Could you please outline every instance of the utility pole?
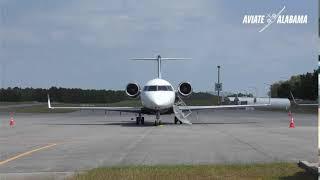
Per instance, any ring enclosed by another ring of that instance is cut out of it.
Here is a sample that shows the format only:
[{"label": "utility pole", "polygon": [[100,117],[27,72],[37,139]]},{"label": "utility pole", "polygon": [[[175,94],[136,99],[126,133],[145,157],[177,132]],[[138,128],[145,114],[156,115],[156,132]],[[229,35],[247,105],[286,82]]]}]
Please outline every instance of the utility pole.
[{"label": "utility pole", "polygon": [[222,84],[220,82],[220,65],[217,66],[218,70],[218,81],[215,85],[215,90],[217,91],[218,97],[218,105],[220,105],[220,92],[222,89]]},{"label": "utility pole", "polygon": [[[218,70],[218,85],[220,86],[220,66],[217,66]],[[220,106],[220,87],[218,89],[218,103]]]}]

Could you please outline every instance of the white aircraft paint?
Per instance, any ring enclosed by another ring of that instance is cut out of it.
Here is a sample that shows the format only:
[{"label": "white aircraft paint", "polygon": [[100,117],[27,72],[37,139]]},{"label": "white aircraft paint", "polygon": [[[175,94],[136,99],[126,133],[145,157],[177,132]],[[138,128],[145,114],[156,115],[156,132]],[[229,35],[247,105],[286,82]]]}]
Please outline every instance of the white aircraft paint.
[{"label": "white aircraft paint", "polygon": [[[155,110],[161,110],[171,108],[173,105],[175,100],[175,96],[176,94],[172,86],[169,82],[163,79],[157,79],[159,78],[148,81],[147,83],[146,83],[141,92],[140,99],[141,97],[141,102],[144,107]],[[170,86],[173,90],[174,91],[144,91],[144,87],[146,87],[147,86]]]}]

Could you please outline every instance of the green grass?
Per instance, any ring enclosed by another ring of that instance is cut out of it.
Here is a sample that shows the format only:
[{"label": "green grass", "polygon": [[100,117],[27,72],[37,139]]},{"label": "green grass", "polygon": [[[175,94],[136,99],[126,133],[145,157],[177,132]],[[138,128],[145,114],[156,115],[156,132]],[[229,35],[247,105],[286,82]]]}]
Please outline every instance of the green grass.
[{"label": "green grass", "polygon": [[64,113],[73,112],[77,110],[63,109],[49,109],[47,105],[37,105],[35,106],[25,107],[21,108],[17,108],[15,111],[15,112],[20,113]]},{"label": "green grass", "polygon": [[97,168],[83,173],[79,173],[69,179],[72,180],[106,180],[110,179],[133,180],[148,180],[152,179],[161,180],[173,180],[180,179],[201,180],[218,179],[241,180],[254,180],[259,179],[263,180],[276,179],[288,180],[301,179],[307,180],[312,179],[317,179],[317,177],[307,173],[302,169],[293,163],[274,163],[270,164],[263,164],[241,165],[196,165],[158,166],[138,166],[116,167]]},{"label": "green grass", "polygon": [[[49,109],[47,105],[48,104],[44,104],[38,105],[36,104],[32,106],[22,107],[11,107],[4,109],[0,109],[1,112],[7,112],[26,113],[67,113],[77,111],[76,109],[72,110],[68,109]],[[101,107],[116,106],[120,107],[129,106],[137,107],[141,106],[141,104],[139,100],[133,99],[134,100],[119,101],[121,102],[106,104],[64,104],[66,103],[52,104],[52,105],[57,107],[62,106],[71,106],[75,107],[88,106],[93,107],[97,106]],[[12,104],[14,103],[9,103]]]},{"label": "green grass", "polygon": [[141,101],[138,99],[134,99],[130,100],[127,100],[114,103],[107,104],[107,106],[122,107],[128,106],[129,107],[138,107],[142,106]]},{"label": "green grass", "polygon": [[27,104],[36,104],[39,102],[31,101],[28,101],[24,102],[0,102],[0,106],[14,105]]},{"label": "green grass", "polygon": [[211,100],[203,99],[183,99],[183,100],[187,105],[192,106],[205,106],[216,105],[218,104],[217,100],[216,100],[212,98]]},{"label": "green grass", "polygon": [[53,110],[49,109],[47,105],[32,105],[34,106],[20,107],[11,107],[13,108],[0,109],[1,112],[7,112],[24,113],[62,113],[73,112],[77,110],[60,109],[57,109]]}]

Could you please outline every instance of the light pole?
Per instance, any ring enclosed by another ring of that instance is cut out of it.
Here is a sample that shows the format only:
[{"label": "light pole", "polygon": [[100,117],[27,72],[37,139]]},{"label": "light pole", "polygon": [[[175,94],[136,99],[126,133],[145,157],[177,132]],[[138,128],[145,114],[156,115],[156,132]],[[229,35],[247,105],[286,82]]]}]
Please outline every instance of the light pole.
[{"label": "light pole", "polygon": [[218,93],[218,105],[220,105],[220,88],[221,90],[220,81],[220,66],[219,65],[217,66],[218,70],[218,89],[217,87]]}]

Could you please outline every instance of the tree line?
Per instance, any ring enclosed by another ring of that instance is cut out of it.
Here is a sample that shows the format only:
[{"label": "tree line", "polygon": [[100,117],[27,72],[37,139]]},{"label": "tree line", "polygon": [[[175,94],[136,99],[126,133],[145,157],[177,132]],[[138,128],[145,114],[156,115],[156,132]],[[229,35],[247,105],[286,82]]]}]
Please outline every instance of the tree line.
[{"label": "tree line", "polygon": [[43,102],[47,102],[47,94],[50,94],[50,98],[55,102],[74,103],[112,103],[130,99],[125,93],[125,91],[117,90],[97,90],[91,89],[69,88],[63,88],[51,87],[50,89],[36,88],[20,88],[16,87],[12,88],[8,87],[10,88],[0,90],[0,101],[13,102],[34,101]]},{"label": "tree line", "polygon": [[308,73],[300,75],[292,76],[289,80],[276,82],[271,85],[271,97],[287,98],[291,98],[290,94],[290,90],[292,92],[295,98],[303,99],[308,100],[317,100],[318,98],[318,74],[319,70],[314,70],[314,72],[312,73]]},{"label": "tree line", "polygon": [[[127,96],[124,90],[101,90],[89,89],[52,87],[48,89],[38,88],[21,88],[17,87],[11,88],[10,87],[5,89],[0,89],[0,101],[5,102],[19,102],[30,101],[47,102],[47,94],[50,94],[51,99],[56,102],[73,103],[113,103],[132,99]],[[283,81],[279,81],[272,84],[270,94],[271,92],[271,97],[290,98],[290,90],[296,98],[310,100],[317,100],[318,96],[318,70],[314,70],[314,73],[308,73],[300,75],[292,76],[289,80]],[[206,93],[198,92],[191,95],[189,99],[194,100],[195,99],[201,101],[210,100],[215,101],[217,97]],[[247,95],[244,94],[238,94],[239,97]]]},{"label": "tree line", "polygon": [[[11,88],[10,87],[6,89],[0,89],[0,102],[24,102],[28,101],[47,102],[47,94],[51,94],[50,95],[51,100],[55,102],[70,103],[113,103],[122,101],[127,100],[132,100],[132,98],[126,95],[125,90],[98,90],[90,89],[70,88],[52,87],[48,89],[38,88],[21,88],[17,87]],[[214,99],[215,96],[208,93],[200,92],[195,92],[189,97],[183,100],[188,101],[192,101],[195,99],[201,101]],[[210,102],[211,103],[216,102],[214,101]]]}]

